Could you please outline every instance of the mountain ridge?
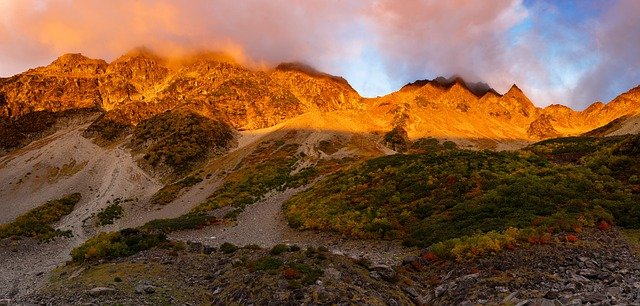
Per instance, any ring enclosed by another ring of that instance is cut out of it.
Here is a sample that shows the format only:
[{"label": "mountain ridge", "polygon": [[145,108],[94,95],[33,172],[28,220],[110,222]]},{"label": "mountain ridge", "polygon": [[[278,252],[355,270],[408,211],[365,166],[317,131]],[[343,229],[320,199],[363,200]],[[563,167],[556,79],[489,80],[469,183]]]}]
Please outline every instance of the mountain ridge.
[{"label": "mountain ridge", "polygon": [[515,83],[502,95],[485,83],[469,83],[459,76],[420,80],[407,84],[397,91],[379,98],[362,98],[344,78],[327,74],[301,63],[282,63],[268,70],[251,70],[239,64],[223,53],[203,52],[177,58],[164,58],[145,48],[137,48],[108,63],[103,60],[90,58],[78,53],[63,54],[49,65],[28,70],[20,74],[0,80],[0,117],[12,119],[34,111],[60,111],[79,108],[96,108],[106,113],[106,119],[134,125],[164,111],[184,108],[213,119],[222,119],[238,130],[266,128],[308,112],[352,111],[356,114],[364,112],[373,113],[380,123],[363,129],[389,131],[397,126],[397,109],[404,109],[402,126],[406,128],[410,139],[432,136],[455,139],[477,139],[484,138],[499,142],[507,140],[532,141],[549,137],[578,135],[603,126],[618,118],[636,116],[640,107],[640,87],[633,88],[606,104],[596,102],[581,112],[565,106],[537,107]]}]

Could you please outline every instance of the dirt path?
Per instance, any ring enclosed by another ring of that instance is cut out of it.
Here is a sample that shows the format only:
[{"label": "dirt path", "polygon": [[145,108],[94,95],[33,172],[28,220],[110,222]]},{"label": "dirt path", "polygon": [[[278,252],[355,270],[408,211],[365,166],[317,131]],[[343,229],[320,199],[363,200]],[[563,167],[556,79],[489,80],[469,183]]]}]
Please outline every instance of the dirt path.
[{"label": "dirt path", "polygon": [[322,232],[305,231],[301,232],[290,228],[285,221],[282,209],[283,203],[297,193],[308,187],[302,187],[295,189],[289,189],[283,192],[269,194],[266,198],[249,206],[239,216],[235,225],[220,225],[208,227],[203,229],[177,232],[170,235],[170,238],[174,239],[199,242],[207,245],[218,246],[225,242],[241,246],[253,244],[268,248],[280,243],[289,244],[296,244],[305,247],[309,246],[318,247],[323,246],[329,248],[333,253],[345,255],[356,258],[364,257],[376,263],[393,264],[400,262],[403,258],[413,253],[415,249],[403,247],[398,241],[360,240],[351,239],[334,234]]}]

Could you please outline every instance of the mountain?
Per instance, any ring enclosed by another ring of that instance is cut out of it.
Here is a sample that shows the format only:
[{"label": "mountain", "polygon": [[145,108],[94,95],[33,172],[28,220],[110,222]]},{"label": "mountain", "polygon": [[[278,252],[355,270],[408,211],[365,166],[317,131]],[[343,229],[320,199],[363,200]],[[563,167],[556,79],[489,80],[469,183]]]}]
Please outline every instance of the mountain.
[{"label": "mountain", "polygon": [[[416,81],[380,98],[362,98],[343,78],[324,73],[302,63],[284,63],[269,69],[249,69],[225,54],[206,52],[170,59],[140,47],[109,63],[77,54],[65,54],[48,65],[0,80],[0,249],[0,287],[0,297],[27,303],[52,304],[229,303],[251,303],[267,300],[289,303],[485,304],[516,303],[535,298],[594,301],[601,297],[589,295],[617,279],[620,290],[608,290],[618,303],[637,300],[638,263],[621,234],[640,224],[639,137],[640,87],[629,90],[606,104],[598,102],[580,112],[561,105],[538,108],[516,84],[502,95],[483,83],[470,83],[458,77]],[[496,276],[515,284],[514,295],[495,286]],[[597,273],[593,259],[608,270]]]},{"label": "mountain", "polygon": [[[406,131],[410,140],[428,137],[453,140],[463,146],[497,148],[520,146],[529,141],[559,136],[579,135],[603,126],[616,119],[625,116],[633,120],[638,113],[639,103],[638,87],[621,95],[607,104],[597,103],[580,112],[556,104],[543,108],[536,107],[515,84],[503,96],[484,83],[470,83],[457,76],[430,80],[420,80],[406,85],[397,92],[376,99],[364,99],[342,78],[323,73],[301,63],[283,63],[271,70],[258,71],[245,68],[222,54],[202,53],[175,59],[164,58],[142,48],[131,51],[110,63],[76,54],[63,55],[50,64],[0,81],[0,115],[12,120],[36,111],[58,112],[71,109],[90,108],[104,112],[103,121],[126,125],[135,125],[157,114],[174,109],[188,109],[209,118],[222,120],[239,130],[251,130],[269,127],[307,113],[324,113],[340,111],[345,120],[355,117],[366,117],[372,119],[349,129],[362,133],[381,132],[386,133],[398,126]],[[634,123],[630,121],[621,131],[633,131]]]}]

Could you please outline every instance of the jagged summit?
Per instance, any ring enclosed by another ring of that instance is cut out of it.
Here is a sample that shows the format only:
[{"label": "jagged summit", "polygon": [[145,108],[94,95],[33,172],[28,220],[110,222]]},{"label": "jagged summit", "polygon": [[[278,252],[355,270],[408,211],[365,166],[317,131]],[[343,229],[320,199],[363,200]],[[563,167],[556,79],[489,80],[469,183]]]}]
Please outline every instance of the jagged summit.
[{"label": "jagged summit", "polygon": [[420,88],[428,84],[432,84],[433,85],[444,89],[448,89],[457,84],[465,88],[478,97],[482,97],[484,95],[488,92],[493,92],[497,94],[497,92],[487,84],[482,82],[469,82],[465,81],[462,77],[455,75],[453,77],[447,78],[440,76],[432,80],[427,79],[421,80],[417,80],[411,83],[404,85],[400,90],[405,90],[413,88]]},{"label": "jagged summit", "polygon": [[276,66],[275,70],[284,72],[289,71],[293,71],[302,73],[315,78],[322,78],[331,80],[338,83],[342,84],[355,91],[352,87],[347,80],[342,77],[336,76],[319,71],[310,65],[298,62],[286,62],[280,64]]},{"label": "jagged summit", "polygon": [[80,53],[67,53],[57,58],[50,64],[46,66],[30,70],[26,73],[42,74],[57,75],[74,74],[78,76],[80,75],[89,76],[105,72],[108,65],[106,61],[99,59],[93,59],[85,56]]}]

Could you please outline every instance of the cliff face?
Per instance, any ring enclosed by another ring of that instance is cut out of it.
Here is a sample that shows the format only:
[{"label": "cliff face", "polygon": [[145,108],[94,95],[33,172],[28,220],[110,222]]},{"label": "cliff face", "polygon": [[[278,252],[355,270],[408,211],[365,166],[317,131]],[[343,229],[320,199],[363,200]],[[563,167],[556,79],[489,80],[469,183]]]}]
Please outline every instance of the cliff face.
[{"label": "cliff face", "polygon": [[221,118],[239,129],[256,129],[270,126],[312,110],[329,111],[343,109],[358,108],[361,98],[343,79],[300,69],[278,69],[271,71],[255,71],[247,69],[221,56],[209,54],[200,55],[171,62],[156,55],[147,50],[142,49],[131,52],[108,64],[101,60],[90,59],[78,54],[63,55],[48,66],[34,69],[7,79],[0,80],[0,117],[15,118],[37,110],[61,111],[78,108],[99,108],[107,112],[107,117],[135,124],[156,114],[175,108],[186,108],[209,117]]},{"label": "cliff face", "polygon": [[223,54],[205,53],[178,59],[165,59],[145,49],[138,49],[124,55],[110,63],[76,54],[63,55],[47,66],[34,69],[12,77],[0,80],[0,116],[12,119],[36,111],[44,110],[56,112],[81,108],[96,108],[106,112],[104,119],[134,125],[157,114],[174,109],[186,109],[210,118],[221,119],[238,129],[255,129],[268,127],[309,112],[347,111],[344,116],[368,118],[360,130],[387,132],[398,127],[406,131],[409,138],[432,137],[455,139],[477,139],[530,141],[551,137],[582,134],[625,116],[634,121],[619,121],[620,132],[637,132],[635,117],[640,109],[640,87],[635,88],[606,104],[598,102],[581,112],[559,105],[554,105],[543,108],[537,108],[515,84],[503,96],[483,83],[467,83],[459,77],[416,81],[389,95],[374,99],[362,99],[345,79],[323,73],[303,64],[293,63],[282,64],[271,70],[259,71],[245,68]]}]

